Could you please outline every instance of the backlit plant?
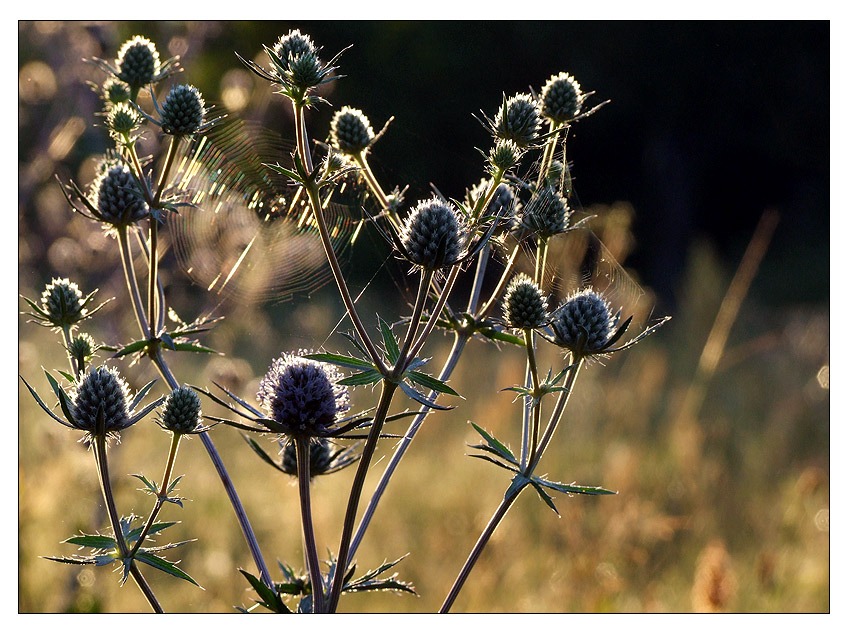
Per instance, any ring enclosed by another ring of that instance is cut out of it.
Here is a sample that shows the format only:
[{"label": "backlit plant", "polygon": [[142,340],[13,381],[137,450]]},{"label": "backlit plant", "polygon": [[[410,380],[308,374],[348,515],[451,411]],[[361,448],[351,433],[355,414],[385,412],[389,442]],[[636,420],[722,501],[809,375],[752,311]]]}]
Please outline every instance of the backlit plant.
[{"label": "backlit plant", "polygon": [[[56,404],[50,404],[25,382],[40,407],[57,422],[81,432],[92,447],[112,533],[75,535],[66,540],[86,552],[52,559],[66,563],[117,566],[137,583],[155,612],[163,609],[141,571],[141,563],[195,584],[195,579],[164,553],[188,542],[151,545],[151,540],[176,522],[157,520],[166,503],[182,507],[173,470],[182,437],[198,435],[219,475],[255,564],[255,571],[239,570],[255,592],[256,605],[275,612],[337,612],[343,594],[384,590],[415,593],[411,585],[390,573],[401,559],[358,574],[354,559],[389,482],[425,419],[450,408],[437,401],[443,394],[459,405],[459,395],[449,384],[468,342],[500,344],[504,353],[521,353],[526,361],[526,381],[504,388],[517,394],[515,429],[522,439],[517,453],[477,422],[472,424],[481,441],[470,454],[510,473],[504,496],[448,591],[441,612],[449,611],[490,538],[520,494],[529,487],[556,512],[552,494],[610,495],[603,487],[556,483],[537,470],[563,416],[579,372],[586,362],[628,348],[657,329],[665,319],[624,340],[633,316],[616,312],[602,291],[584,285],[555,305],[545,261],[553,240],[584,227],[588,218],[575,223],[564,143],[569,126],[601,107],[585,108],[588,95],[570,74],[556,74],[536,92],[504,96],[494,113],[481,119],[487,135],[479,178],[460,201],[436,195],[408,202],[400,185],[387,195],[367,162],[388,123],[376,134],[364,112],[346,105],[335,111],[324,143],[312,143],[304,111],[329,105],[317,89],[336,79],[341,52],[329,59],[310,37],[295,29],[264,48],[265,62],[250,60],[257,51],[237,51],[239,59],[292,107],[294,151],[264,168],[287,179],[305,203],[296,220],[314,226],[353,331],[344,333],[351,352],[278,349],[256,393],[240,393],[216,384],[187,385],[173,374],[167,359],[172,352],[211,353],[195,339],[217,323],[208,315],[185,324],[167,305],[159,264],[159,231],[178,213],[198,212],[191,194],[174,175],[181,146],[225,123],[192,84],[162,85],[180,68],[176,59],[161,62],[154,43],[139,35],[125,42],[114,61],[93,60],[107,75],[97,89],[112,147],[87,189],[72,181],[59,183],[71,208],[115,237],[126,282],[126,304],[135,317],[140,339],[125,344],[101,345],[82,326],[100,309],[70,279],[53,279],[38,302],[25,298],[34,322],[61,332],[71,371],[44,371]],[[276,454],[243,433],[251,450],[270,467],[297,479],[305,566],[301,572],[282,562],[278,577],[271,574],[253,528],[210,435],[232,430],[271,435]],[[418,282],[409,313],[382,314],[369,324],[361,317],[324,212],[328,200],[348,185],[376,200],[378,212],[362,214],[385,239],[385,247]],[[153,503],[148,517],[139,523],[118,511],[112,490],[107,455],[108,441],[149,415],[171,437],[161,482],[137,475]],[[319,545],[311,514],[315,479],[356,465],[337,546]],[[388,423],[409,423],[370,496],[364,496],[366,478],[376,470],[375,451]],[[126,380],[106,360],[150,361],[162,377],[132,394]],[[422,352],[436,327],[453,336],[453,347],[436,377]],[[139,139],[145,134],[163,134],[167,148],[164,156],[139,156]],[[537,345],[542,340],[562,349],[560,364],[543,371],[538,364]],[[356,411],[350,393],[357,386],[380,390],[375,407]],[[461,275],[469,276],[471,291],[463,311],[450,306]],[[483,291],[487,266],[495,259],[504,267],[490,292]],[[134,240],[146,262],[145,283],[140,283],[133,264]],[[533,265],[532,275],[520,272],[518,260],[526,250]],[[390,415],[392,402],[401,399],[415,410]],[[150,91],[153,111],[139,103],[141,91]],[[143,405],[155,388],[161,398]],[[225,409],[212,415],[201,403]]]}]

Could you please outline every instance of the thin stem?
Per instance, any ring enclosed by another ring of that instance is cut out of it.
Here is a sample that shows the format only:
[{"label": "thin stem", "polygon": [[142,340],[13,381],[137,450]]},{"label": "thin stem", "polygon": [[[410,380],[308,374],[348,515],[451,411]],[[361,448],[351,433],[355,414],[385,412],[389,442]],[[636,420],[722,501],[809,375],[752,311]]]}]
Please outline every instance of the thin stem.
[{"label": "thin stem", "polygon": [[304,106],[303,102],[293,102],[295,121],[295,125],[297,148],[304,165],[308,174],[312,172],[313,166],[312,157],[308,147],[308,138],[305,123],[304,110]]},{"label": "thin stem", "polygon": [[149,326],[145,317],[139,289],[132,261],[132,255],[129,242],[127,236],[127,226],[119,226],[117,230],[122,263],[128,290],[139,327],[144,338],[148,339],[150,335]]},{"label": "thin stem", "polygon": [[164,613],[152,590],[135,564],[134,560],[129,558],[127,546],[121,526],[119,516],[115,502],[110,480],[106,450],[106,431],[97,431],[94,440],[94,452],[101,489],[121,558],[130,564],[130,573],[153,609],[157,613]]},{"label": "thin stem", "polygon": [[367,184],[377,199],[380,205],[385,212],[390,222],[396,230],[400,230],[401,226],[400,220],[395,210],[390,205],[388,198],[373,173],[368,162],[364,151],[353,156],[356,162],[360,165]]},{"label": "thin stem", "polygon": [[[230,477],[208,432],[201,432],[199,436],[217,472],[227,494],[249,548],[262,580],[267,586],[273,589],[273,584],[270,574],[262,556],[257,540],[240,499]],[[172,389],[180,386],[161,354],[161,350],[157,350],[151,358],[161,374]]]},{"label": "thin stem", "polygon": [[313,602],[313,613],[321,613],[324,609],[324,586],[319,564],[313,526],[310,489],[310,449],[308,439],[296,438],[295,442],[299,491],[301,511],[301,518],[308,569],[312,586]]},{"label": "thin stem", "polygon": [[509,495],[505,496],[480,536],[457,577],[439,612],[440,613],[448,613],[484,548],[520,492],[525,487],[519,487]]},{"label": "thin stem", "polygon": [[[156,305],[157,307],[156,280],[158,276],[158,219],[151,213],[149,221],[149,233],[150,255],[148,263],[148,323],[155,324],[157,320]],[[155,335],[159,331],[150,332]]]},{"label": "thin stem", "polygon": [[352,532],[355,525],[356,514],[364,483],[393,395],[399,385],[383,379],[381,396],[376,410],[374,419],[359,462],[349,497],[339,549],[327,611],[332,613],[336,610],[344,583],[344,578],[347,572]]},{"label": "thin stem", "polygon": [[79,379],[84,367],[79,365],[76,359],[72,355],[70,350],[73,339],[71,328],[69,325],[63,325],[62,328],[63,337],[68,353],[68,357],[72,373]]},{"label": "thin stem", "polygon": [[416,357],[423,345],[435,326],[439,316],[447,301],[460,271],[460,266],[453,266],[449,274],[444,288],[441,293],[433,310],[417,340],[410,351],[406,363],[407,366],[412,358]]},{"label": "thin stem", "polygon": [[[552,163],[555,150],[556,143],[559,137],[559,133],[557,133],[552,135],[547,139],[544,150],[542,162],[537,183],[537,188],[541,188],[542,184],[547,177],[547,173]],[[549,128],[549,131],[552,132],[558,129],[562,125],[551,120]]]},{"label": "thin stem", "polygon": [[179,433],[173,433],[168,458],[156,502],[138,540],[129,555],[134,556],[136,552],[140,549],[163,505],[168,494],[167,491],[176,457],[181,436]]},{"label": "thin stem", "polygon": [[[541,410],[540,385],[535,354],[535,345],[533,331],[532,329],[526,329],[523,331],[527,356],[527,368],[530,375],[533,390],[532,397],[528,400],[534,403],[531,407],[533,419],[532,420],[532,430],[528,441],[524,440],[522,444],[522,465],[527,462],[528,447],[531,460],[535,453],[537,444],[540,424]],[[528,430],[525,425],[525,432]]]},{"label": "thin stem", "polygon": [[172,135],[170,141],[166,158],[166,161],[157,183],[157,189],[153,203],[153,207],[158,209],[165,187],[164,186],[175,159],[177,151],[176,150],[179,144],[181,137]]},{"label": "thin stem", "polygon": [[473,314],[478,305],[487,266],[491,249],[489,242],[481,248],[479,253],[472,290],[469,300],[467,312]]},{"label": "thin stem", "polygon": [[529,477],[533,472],[550,441],[561,418],[563,412],[570,398],[577,375],[585,359],[579,356],[573,368],[571,368],[564,384],[565,389],[561,392],[543,436],[539,444],[535,454],[531,459],[526,470],[526,475]]},{"label": "thin stem", "polygon": [[477,316],[479,318],[484,318],[501,296],[506,286],[517,258],[520,251],[520,243],[517,243],[514,248],[505,266],[505,268],[497,285],[490,297],[483,306]]},{"label": "thin stem", "polygon": [[[376,488],[371,497],[351,543],[349,555],[354,556],[375,512],[381,498],[391,478],[412,441],[432,408],[423,405],[410,425],[404,436],[398,444],[394,453],[380,479]],[[452,348],[438,377],[439,381],[446,381],[451,375],[469,338],[467,335],[456,334]],[[439,393],[431,390],[430,395],[435,400]]]},{"label": "thin stem", "polygon": [[544,291],[543,284],[548,248],[548,239],[540,236],[539,240],[535,265],[534,280],[540,290]]},{"label": "thin stem", "polygon": [[420,273],[420,281],[417,295],[409,325],[395,366],[393,372],[393,378],[400,378],[405,366],[414,355],[407,356],[407,354],[420,324],[421,316],[423,312],[431,280],[434,274],[433,270],[426,270],[422,269]]},{"label": "thin stem", "polygon": [[[157,288],[159,304],[164,306],[159,310],[156,326],[156,330],[161,331],[164,327],[165,310],[164,305],[165,305],[164,289],[161,278],[161,275],[157,275]],[[141,250],[144,256],[146,261],[149,261],[150,255],[147,244],[140,231],[136,230],[135,234]]]}]

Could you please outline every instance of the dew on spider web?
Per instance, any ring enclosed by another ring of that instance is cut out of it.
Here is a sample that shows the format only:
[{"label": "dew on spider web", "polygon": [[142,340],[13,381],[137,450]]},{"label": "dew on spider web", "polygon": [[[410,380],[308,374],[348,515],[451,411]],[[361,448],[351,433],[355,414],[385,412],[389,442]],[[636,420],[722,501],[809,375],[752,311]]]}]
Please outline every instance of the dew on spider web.
[{"label": "dew on spider web", "polygon": [[[302,191],[280,174],[263,165],[279,163],[290,166],[293,147],[271,131],[258,124],[232,119],[184,147],[175,164],[174,186],[186,194],[191,205],[168,217],[173,248],[179,265],[195,283],[216,294],[246,303],[281,302],[298,295],[309,295],[332,279],[314,219]],[[341,259],[346,255],[351,236],[361,215],[357,208],[331,200],[323,206],[334,250]]]}]

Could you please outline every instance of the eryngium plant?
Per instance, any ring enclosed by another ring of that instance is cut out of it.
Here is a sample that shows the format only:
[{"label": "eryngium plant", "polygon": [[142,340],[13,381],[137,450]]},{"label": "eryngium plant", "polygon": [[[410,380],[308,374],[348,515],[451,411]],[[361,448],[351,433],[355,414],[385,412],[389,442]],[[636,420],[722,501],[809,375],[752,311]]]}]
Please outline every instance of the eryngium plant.
[{"label": "eryngium plant", "polygon": [[[508,388],[520,400],[513,429],[521,434],[520,451],[514,452],[481,425],[471,424],[482,440],[470,454],[511,473],[503,499],[467,557],[441,609],[450,610],[489,539],[523,490],[530,487],[556,512],[552,495],[609,495],[604,487],[557,483],[537,469],[560,424],[583,363],[629,347],[657,329],[661,321],[619,346],[633,318],[620,319],[603,293],[584,283],[554,310],[546,258],[552,241],[583,227],[588,219],[572,223],[570,175],[564,147],[567,128],[599,108],[584,109],[588,95],[568,72],[554,75],[541,89],[503,99],[493,117],[481,119],[486,132],[480,173],[460,202],[438,194],[412,205],[404,200],[408,185],[384,189],[366,161],[388,124],[376,135],[365,112],[346,106],[336,111],[321,143],[312,143],[304,110],[327,104],[321,86],[335,80],[340,53],[327,62],[310,36],[294,29],[263,49],[267,62],[240,60],[292,106],[294,151],[262,166],[293,184],[306,209],[280,214],[280,220],[307,223],[321,244],[352,330],[344,333],[351,352],[273,350],[277,356],[256,391],[245,396],[222,387],[180,385],[167,360],[173,352],[211,353],[194,338],[214,326],[216,319],[202,313],[188,324],[168,306],[157,235],[175,213],[200,212],[203,196],[181,188],[186,180],[177,176],[181,148],[216,125],[201,93],[190,84],[162,85],[178,67],[176,58],[161,64],[155,45],[140,34],[124,43],[114,63],[92,60],[109,75],[96,89],[109,137],[114,145],[101,162],[87,193],[72,181],[61,188],[72,208],[115,235],[126,283],[126,304],[139,326],[134,340],[108,347],[78,328],[99,309],[68,279],[55,279],[45,290],[40,303],[25,298],[37,323],[62,333],[71,372],[56,371],[68,384],[44,371],[58,405],[49,405],[24,381],[43,412],[69,428],[82,431],[93,452],[112,534],[77,535],[67,540],[87,553],[50,559],[75,564],[118,565],[123,582],[131,575],[154,611],[164,611],[140,569],[141,563],[196,584],[192,577],[161,554],[186,542],[149,546],[149,541],[175,522],[157,521],[166,503],[183,507],[174,472],[180,439],[193,433],[201,439],[233,508],[258,574],[239,569],[255,592],[257,606],[276,612],[337,612],[343,594],[380,590],[415,593],[411,585],[388,573],[400,560],[388,562],[357,577],[355,557],[385,490],[421,425],[433,412],[451,409],[437,401],[441,395],[459,396],[448,383],[468,343],[496,343],[526,360],[525,382]],[[281,561],[277,578],[271,575],[246,512],[209,434],[225,426],[266,435],[274,441],[274,455],[243,433],[250,450],[276,470],[296,478],[301,522],[304,566],[299,571]],[[362,321],[324,212],[333,196],[351,195],[400,263],[419,283],[408,312]],[[134,515],[122,516],[116,506],[107,459],[107,439],[121,435],[152,412],[170,439],[161,482],[135,474],[153,503],[148,516],[136,527]],[[354,466],[347,498],[338,546],[321,545],[312,520],[314,479]],[[90,365],[103,350],[155,367],[165,385],[159,399],[141,407],[155,383],[150,381],[131,399],[129,385],[114,367]],[[442,368],[430,375],[428,340],[438,326],[455,340]],[[412,419],[381,473],[375,453],[379,440],[401,437],[384,431],[388,423]],[[361,386],[380,389],[376,405],[357,411],[350,390]],[[139,156],[139,138],[161,133],[165,156]],[[537,359],[537,345],[546,341],[561,350],[546,376]],[[140,284],[130,236],[141,246],[146,272]],[[199,393],[226,410],[227,417],[204,414]],[[137,101],[141,90],[150,91],[155,117],[144,111]],[[471,288],[461,311],[451,299],[458,285]],[[369,497],[365,479],[377,470],[380,477]],[[498,269],[496,283],[484,283],[487,270]],[[404,411],[390,414],[399,397]]]}]

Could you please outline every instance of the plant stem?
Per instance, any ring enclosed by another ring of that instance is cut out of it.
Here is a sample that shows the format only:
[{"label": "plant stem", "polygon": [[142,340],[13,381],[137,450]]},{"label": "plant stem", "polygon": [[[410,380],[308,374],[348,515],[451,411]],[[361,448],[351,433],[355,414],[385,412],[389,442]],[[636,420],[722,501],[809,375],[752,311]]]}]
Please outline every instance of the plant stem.
[{"label": "plant stem", "polygon": [[[547,177],[547,173],[552,163],[555,150],[556,143],[560,133],[557,133],[552,135],[547,139],[544,150],[541,166],[537,183],[537,188],[541,188],[542,184]],[[549,131],[552,132],[558,129],[561,124],[550,121]]]},{"label": "plant stem", "polygon": [[[236,490],[219,454],[207,432],[201,432],[199,436],[217,472],[227,494],[234,511],[262,580],[269,588],[273,589],[273,583],[263,558],[255,535]],[[180,386],[162,356],[161,350],[157,349],[152,358],[160,373],[172,389]]]},{"label": "plant stem", "polygon": [[177,433],[172,433],[172,438],[168,458],[156,502],[138,540],[129,555],[134,556],[136,552],[140,549],[144,541],[156,519],[167,496],[167,491],[176,457],[180,441],[181,435]]},{"label": "plant stem", "polygon": [[535,354],[535,346],[533,329],[526,329],[523,331],[527,356],[527,369],[533,389],[532,397],[527,400],[533,403],[531,406],[532,420],[532,429],[528,439],[528,428],[526,422],[524,428],[524,434],[522,444],[522,453],[521,460],[522,464],[526,464],[528,456],[532,459],[536,449],[540,424],[541,408],[540,385]]},{"label": "plant stem", "polygon": [[145,340],[150,337],[150,331],[145,317],[139,289],[132,261],[132,255],[129,242],[127,236],[127,226],[119,226],[117,230],[122,263],[128,290],[139,327]]},{"label": "plant stem", "polygon": [[453,266],[449,274],[444,287],[433,310],[417,340],[412,347],[406,360],[405,367],[409,364],[412,359],[417,356],[418,353],[434,328],[437,320],[448,299],[460,271],[460,266]]},{"label": "plant stem", "polygon": [[[371,497],[351,543],[349,555],[354,556],[375,512],[381,498],[391,478],[431,408],[423,405],[410,425],[404,436],[398,444],[395,451],[379,481],[377,486]],[[448,357],[438,377],[439,381],[446,381],[450,377],[469,338],[467,335],[455,334],[454,342]],[[439,393],[431,390],[430,395],[435,400]]]},{"label": "plant stem", "polygon": [[477,264],[472,290],[467,308],[467,312],[473,314],[477,308],[488,262],[491,251],[490,243],[486,243],[479,252]]},{"label": "plant stem", "polygon": [[583,363],[584,358],[578,357],[573,368],[569,372],[564,385],[565,389],[561,392],[544,434],[539,444],[535,454],[531,459],[526,470],[526,475],[529,477],[533,472],[550,441],[559,422],[563,412],[570,398],[577,375]]},{"label": "plant stem", "polygon": [[505,266],[505,268],[495,289],[488,300],[484,304],[477,315],[478,318],[484,318],[489,312],[500,297],[506,286],[520,250],[521,245],[517,243],[514,248]]},{"label": "plant stem", "polygon": [[333,614],[337,608],[347,570],[352,532],[355,525],[356,514],[364,483],[393,395],[399,385],[384,379],[382,383],[382,391],[369,434],[364,447],[357,469],[349,497],[339,549],[327,611]]},{"label": "plant stem", "polygon": [[523,487],[518,487],[509,495],[505,496],[480,536],[455,581],[439,612],[440,613],[448,613],[484,548],[511,506],[517,498]]},{"label": "plant stem", "polygon": [[354,155],[355,161],[360,165],[367,184],[377,199],[393,227],[399,231],[402,226],[395,210],[390,205],[388,198],[373,173],[368,162],[364,151]]},{"label": "plant stem", "polygon": [[129,556],[111,486],[106,451],[106,435],[105,430],[96,432],[94,439],[94,451],[100,485],[121,558],[130,564],[130,573],[153,609],[157,613],[164,613],[162,608],[151,589],[133,560]]},{"label": "plant stem", "polygon": [[409,359],[414,358],[414,355],[407,356],[408,351],[417,332],[426,301],[427,296],[430,284],[434,274],[433,270],[426,270],[422,269],[420,272],[420,281],[417,295],[409,325],[392,374],[393,378],[397,379],[400,378]]},{"label": "plant stem", "polygon": [[63,337],[66,347],[68,350],[68,357],[72,373],[79,379],[79,378],[84,367],[77,364],[78,363],[71,353],[70,348],[73,341],[73,337],[70,325],[64,325],[62,328]]},{"label": "plant stem", "polygon": [[311,506],[310,483],[310,449],[308,439],[296,438],[295,442],[299,491],[301,511],[301,518],[308,569],[312,586],[313,602],[313,613],[322,613],[324,609],[324,589],[322,575],[320,569],[314,533]]}]

